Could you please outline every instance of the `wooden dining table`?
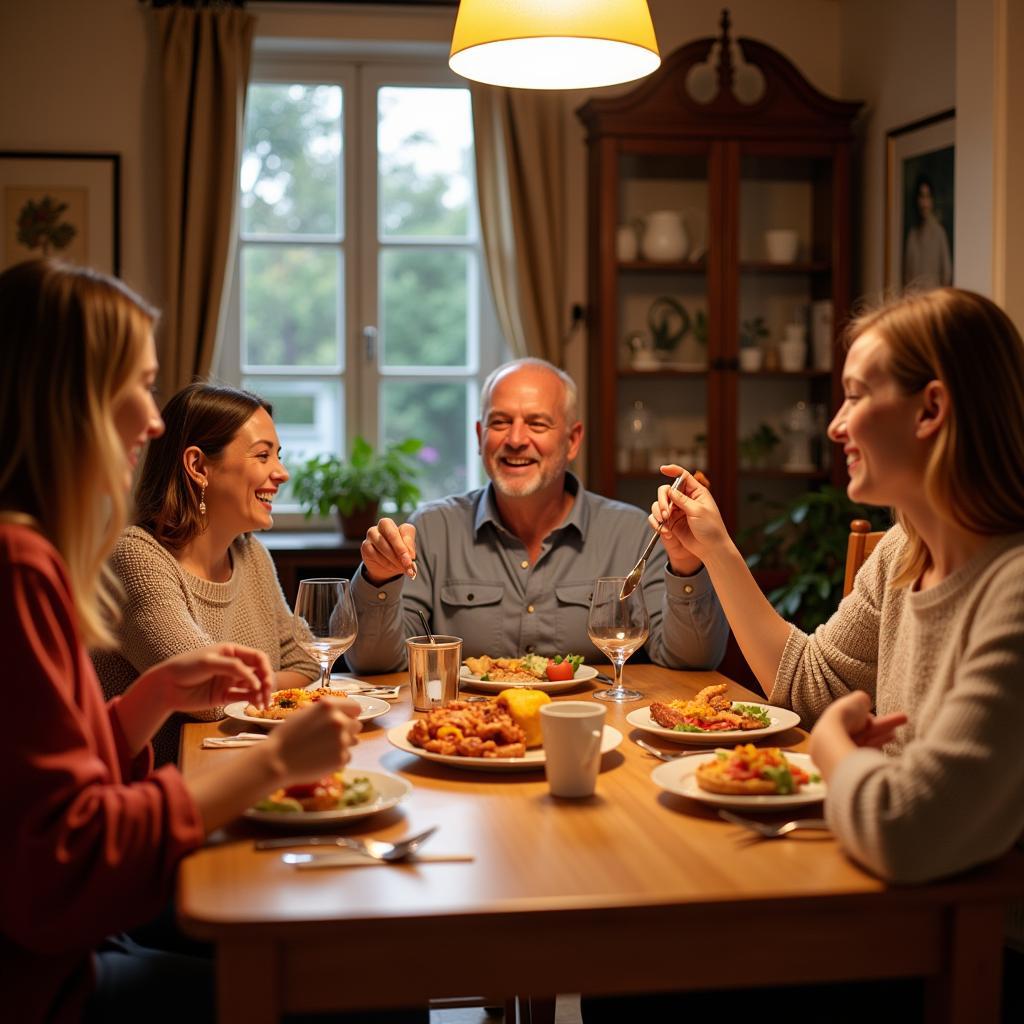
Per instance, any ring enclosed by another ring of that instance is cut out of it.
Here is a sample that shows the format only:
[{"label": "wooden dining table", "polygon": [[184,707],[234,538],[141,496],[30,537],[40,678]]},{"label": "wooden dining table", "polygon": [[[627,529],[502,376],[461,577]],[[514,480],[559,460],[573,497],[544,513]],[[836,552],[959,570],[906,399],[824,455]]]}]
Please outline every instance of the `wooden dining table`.
[{"label": "wooden dining table", "polygon": [[[391,840],[439,825],[426,851],[471,854],[473,860],[304,871],[282,862],[281,853],[254,850],[253,838],[280,833],[245,821],[219,833],[181,864],[177,893],[178,916],[187,933],[216,945],[219,1020],[249,1024],[278,1021],[280,1014],[421,1004],[432,998],[476,994],[543,997],[558,992],[615,994],[920,976],[924,979],[928,1020],[975,1023],[998,1020],[1004,917],[1007,902],[1024,898],[1024,857],[1017,851],[986,867],[928,886],[887,886],[851,861],[828,832],[796,832],[783,839],[762,840],[719,818],[715,807],[661,790],[650,777],[659,762],[633,741],[646,735],[626,723],[626,714],[653,701],[685,697],[725,677],[640,664],[627,666],[628,681],[646,694],[643,701],[608,706],[607,724],[623,732],[623,743],[603,756],[595,796],[574,800],[551,797],[543,772],[481,772],[430,762],[389,744],[386,731],[413,718],[405,685],[385,716],[366,722],[351,765],[397,773],[413,786],[400,806],[340,829],[341,834]],[[185,726],[180,763],[186,775],[241,755],[238,749],[202,749],[202,738],[252,729],[233,720]],[[799,751],[807,735],[796,727],[771,738],[772,743]],[[597,681],[554,698],[591,700]],[[730,696],[761,699],[730,682]],[[646,736],[663,749],[695,749]],[[405,682],[405,676],[387,676],[373,682]]]}]

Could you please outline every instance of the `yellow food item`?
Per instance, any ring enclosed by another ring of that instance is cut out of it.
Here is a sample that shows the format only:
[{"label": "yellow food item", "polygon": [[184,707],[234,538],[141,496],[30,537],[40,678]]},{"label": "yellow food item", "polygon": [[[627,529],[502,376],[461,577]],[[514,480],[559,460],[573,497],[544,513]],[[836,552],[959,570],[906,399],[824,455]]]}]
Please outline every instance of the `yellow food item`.
[{"label": "yellow food item", "polygon": [[540,707],[552,700],[545,691],[529,688],[510,688],[500,692],[495,703],[505,709],[516,724],[525,732],[527,748],[542,746],[542,734],[540,718]]}]

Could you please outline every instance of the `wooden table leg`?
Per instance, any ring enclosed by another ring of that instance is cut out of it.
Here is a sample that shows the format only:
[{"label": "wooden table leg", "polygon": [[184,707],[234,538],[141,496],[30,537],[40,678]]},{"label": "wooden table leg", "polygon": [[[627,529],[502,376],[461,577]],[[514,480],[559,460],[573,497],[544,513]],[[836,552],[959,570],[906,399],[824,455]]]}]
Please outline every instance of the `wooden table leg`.
[{"label": "wooden table leg", "polygon": [[217,947],[216,962],[217,996],[217,1024],[278,1024],[282,1014],[280,976],[276,949],[273,944],[223,943]]},{"label": "wooden table leg", "polygon": [[940,976],[928,979],[926,987],[926,1020],[931,1024],[999,1024],[1000,1013],[1005,911],[1003,906],[955,906],[949,910],[943,969]]}]

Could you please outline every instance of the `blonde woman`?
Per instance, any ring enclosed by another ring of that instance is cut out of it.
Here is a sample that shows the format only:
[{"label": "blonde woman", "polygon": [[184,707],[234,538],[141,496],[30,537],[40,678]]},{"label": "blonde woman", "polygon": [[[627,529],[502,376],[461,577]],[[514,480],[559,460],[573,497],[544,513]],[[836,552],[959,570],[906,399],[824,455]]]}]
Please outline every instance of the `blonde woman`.
[{"label": "blonde woman", "polygon": [[[650,517],[704,562],[744,655],[772,702],[792,707],[812,729],[810,753],[829,785],[825,818],[847,854],[887,881],[915,883],[950,875],[1001,856],[1020,840],[1024,826],[1024,761],[1021,755],[1021,724],[1024,720],[1024,342],[1006,314],[984,296],[950,287],[904,298],[855,320],[843,372],[844,402],[829,427],[830,438],[841,447],[850,477],[848,495],[857,502],[892,507],[898,520],[859,572],[852,592],[831,619],[809,636],[783,620],[765,599],[728,534],[710,493],[689,475],[679,494],[661,486]],[[885,993],[867,985],[832,993],[831,1004],[861,1008],[856,1020],[884,1005],[892,1017],[921,1012],[912,987],[894,984]],[[1004,975],[1004,1020],[1020,1020],[1024,941],[1023,908],[1012,909]],[[589,1022],[604,1020],[615,1004],[600,1004],[584,1017]],[[682,472],[679,466],[663,466],[668,477]]]},{"label": "blonde woman", "polygon": [[[175,393],[162,410],[165,432],[149,445],[136,488],[136,524],[123,531],[109,562],[126,595],[117,635],[119,649],[95,653],[94,662],[108,698],[124,692],[138,674],[172,654],[222,641],[239,643],[265,652],[274,673],[274,689],[305,686],[320,675],[319,666],[296,641],[292,617],[268,552],[252,533],[272,527],[272,503],[289,474],[280,459],[280,447],[270,405],[258,396],[230,386],[196,382]],[[176,760],[183,717],[177,714],[153,738],[158,765]],[[193,713],[196,718],[211,720],[224,716],[222,707]]]},{"label": "blonde woman", "polygon": [[151,772],[149,739],[171,712],[196,710],[233,699],[266,700],[271,686],[271,669],[264,654],[230,643],[190,652],[149,668],[122,696],[105,705],[86,647],[111,644],[118,594],[103,565],[123,524],[132,471],[144,444],[164,429],[150,391],[157,372],[151,309],[118,281],[87,271],[39,260],[18,265],[0,274],[0,615],[5,631],[5,679],[16,718],[0,747],[0,775],[5,781],[5,839],[0,849],[0,969],[6,1011],[19,1021],[119,1020],[212,1020],[209,964],[107,938],[157,915],[171,894],[176,864],[207,835],[277,786],[320,776],[346,763],[359,728],[351,703],[325,701],[282,726],[263,744],[226,761],[215,772],[185,779],[173,766]]}]

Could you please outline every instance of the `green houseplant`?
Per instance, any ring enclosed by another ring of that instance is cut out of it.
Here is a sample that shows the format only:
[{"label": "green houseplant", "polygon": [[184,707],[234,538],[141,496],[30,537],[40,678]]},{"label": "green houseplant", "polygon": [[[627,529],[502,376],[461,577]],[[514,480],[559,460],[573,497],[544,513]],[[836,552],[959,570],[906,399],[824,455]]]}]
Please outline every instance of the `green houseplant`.
[{"label": "green houseplant", "polygon": [[777,515],[760,526],[744,532],[741,539],[745,548],[756,550],[745,558],[750,569],[783,569],[788,575],[786,582],[770,591],[767,596],[780,615],[807,631],[811,631],[830,617],[838,606],[842,593],[847,545],[851,520],[858,518],[870,520],[873,530],[885,530],[892,524],[889,510],[858,505],[851,501],[844,491],[826,484],[818,490],[802,493],[779,509]]},{"label": "green houseplant", "polygon": [[356,436],[348,460],[342,459],[335,455],[315,455],[294,468],[292,482],[293,491],[308,519],[315,511],[324,517],[336,509],[344,536],[359,540],[376,521],[381,502],[393,500],[399,513],[414,507],[422,493],[414,481],[420,470],[415,457],[423,446],[422,440],[411,438],[388,445],[379,453],[362,437]]}]

